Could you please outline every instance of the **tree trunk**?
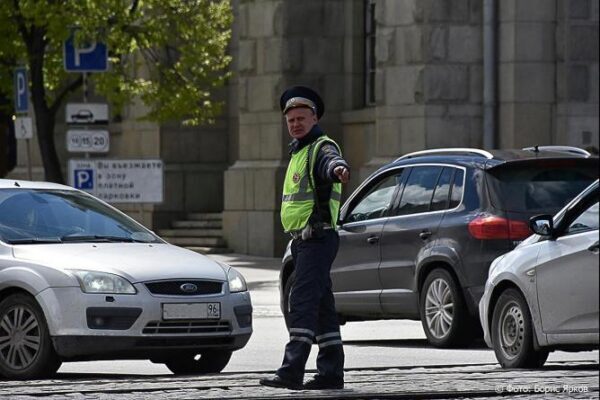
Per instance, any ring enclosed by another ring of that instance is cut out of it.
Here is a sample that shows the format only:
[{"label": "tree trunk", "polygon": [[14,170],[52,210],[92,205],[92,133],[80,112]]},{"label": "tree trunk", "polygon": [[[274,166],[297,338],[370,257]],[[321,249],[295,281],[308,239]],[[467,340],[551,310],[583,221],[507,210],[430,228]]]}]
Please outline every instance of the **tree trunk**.
[{"label": "tree trunk", "polygon": [[58,183],[64,183],[61,167],[56,150],[54,139],[55,116],[56,110],[49,107],[46,98],[46,92],[44,84],[43,67],[46,44],[44,38],[45,31],[33,28],[31,32],[31,42],[28,47],[31,79],[32,99],[35,115],[35,124],[37,131],[39,147],[45,174],[45,180]]}]

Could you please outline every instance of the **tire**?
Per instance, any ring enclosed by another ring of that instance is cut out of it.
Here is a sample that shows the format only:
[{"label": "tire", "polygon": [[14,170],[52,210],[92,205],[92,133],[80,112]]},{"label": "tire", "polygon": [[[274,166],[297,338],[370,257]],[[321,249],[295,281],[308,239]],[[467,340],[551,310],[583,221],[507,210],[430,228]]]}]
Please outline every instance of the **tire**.
[{"label": "tire", "polygon": [[510,288],[501,294],[493,311],[491,333],[494,351],[497,359],[503,368],[537,368],[543,366],[549,354],[548,350],[536,350],[534,346],[534,332],[531,317],[527,303],[520,292],[516,289]]},{"label": "tire", "polygon": [[296,277],[295,269],[290,275],[285,283],[283,290],[283,310],[282,310],[286,326],[289,331],[290,325],[289,315],[290,313],[290,302],[289,302],[291,294],[292,289],[295,283]]},{"label": "tire", "polygon": [[45,378],[54,374],[60,366],[61,362],[53,347],[44,315],[38,304],[31,296],[24,294],[12,294],[0,303],[0,375],[7,379],[22,380]]},{"label": "tire", "polygon": [[433,346],[443,348],[454,347],[468,344],[472,341],[476,331],[473,327],[473,321],[470,316],[462,294],[455,280],[447,270],[439,268],[429,273],[425,280],[421,290],[419,306],[422,325],[428,340]]},{"label": "tire", "polygon": [[177,375],[203,374],[214,373],[219,373],[226,367],[232,355],[231,351],[210,350],[212,351],[205,351],[197,355],[193,353],[180,354],[179,357],[164,362],[168,369]]}]

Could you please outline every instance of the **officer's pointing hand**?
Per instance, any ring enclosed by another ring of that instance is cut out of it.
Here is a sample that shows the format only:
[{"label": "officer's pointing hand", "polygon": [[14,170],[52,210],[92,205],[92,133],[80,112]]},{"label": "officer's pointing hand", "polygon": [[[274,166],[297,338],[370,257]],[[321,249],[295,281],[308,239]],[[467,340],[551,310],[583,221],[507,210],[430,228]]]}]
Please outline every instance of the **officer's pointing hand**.
[{"label": "officer's pointing hand", "polygon": [[348,182],[349,180],[350,173],[349,173],[348,169],[343,166],[339,166],[334,169],[334,173],[338,178],[340,182],[344,184]]}]

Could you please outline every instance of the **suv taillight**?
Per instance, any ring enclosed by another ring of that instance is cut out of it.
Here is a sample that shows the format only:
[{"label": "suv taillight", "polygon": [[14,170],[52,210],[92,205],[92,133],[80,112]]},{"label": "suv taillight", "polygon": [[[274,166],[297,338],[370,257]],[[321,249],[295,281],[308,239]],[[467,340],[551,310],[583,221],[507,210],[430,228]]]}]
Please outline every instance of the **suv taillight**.
[{"label": "suv taillight", "polygon": [[498,239],[523,240],[532,234],[527,222],[512,220],[496,216],[482,216],[474,219],[468,225],[468,229],[471,235],[477,239]]}]

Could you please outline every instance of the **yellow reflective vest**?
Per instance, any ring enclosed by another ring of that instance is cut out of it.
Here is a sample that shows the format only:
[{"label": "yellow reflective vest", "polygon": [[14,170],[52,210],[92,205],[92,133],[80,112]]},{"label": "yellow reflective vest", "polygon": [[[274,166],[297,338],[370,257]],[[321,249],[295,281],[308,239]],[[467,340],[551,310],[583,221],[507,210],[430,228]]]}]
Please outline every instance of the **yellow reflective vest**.
[{"label": "yellow reflective vest", "polygon": [[[314,208],[315,200],[315,196],[311,187],[315,187],[315,181],[313,172],[316,159],[320,147],[325,143],[332,143],[341,155],[341,151],[337,143],[325,135],[318,137],[312,144],[306,146],[299,151],[292,155],[286,174],[284,182],[281,212],[280,214],[283,227],[286,232],[301,230],[307,225]],[[335,228],[338,218],[340,208],[341,192],[342,184],[336,181],[332,186],[331,195],[329,201],[329,208],[332,220],[332,226]],[[310,151],[310,167],[307,172],[309,151]]]}]

